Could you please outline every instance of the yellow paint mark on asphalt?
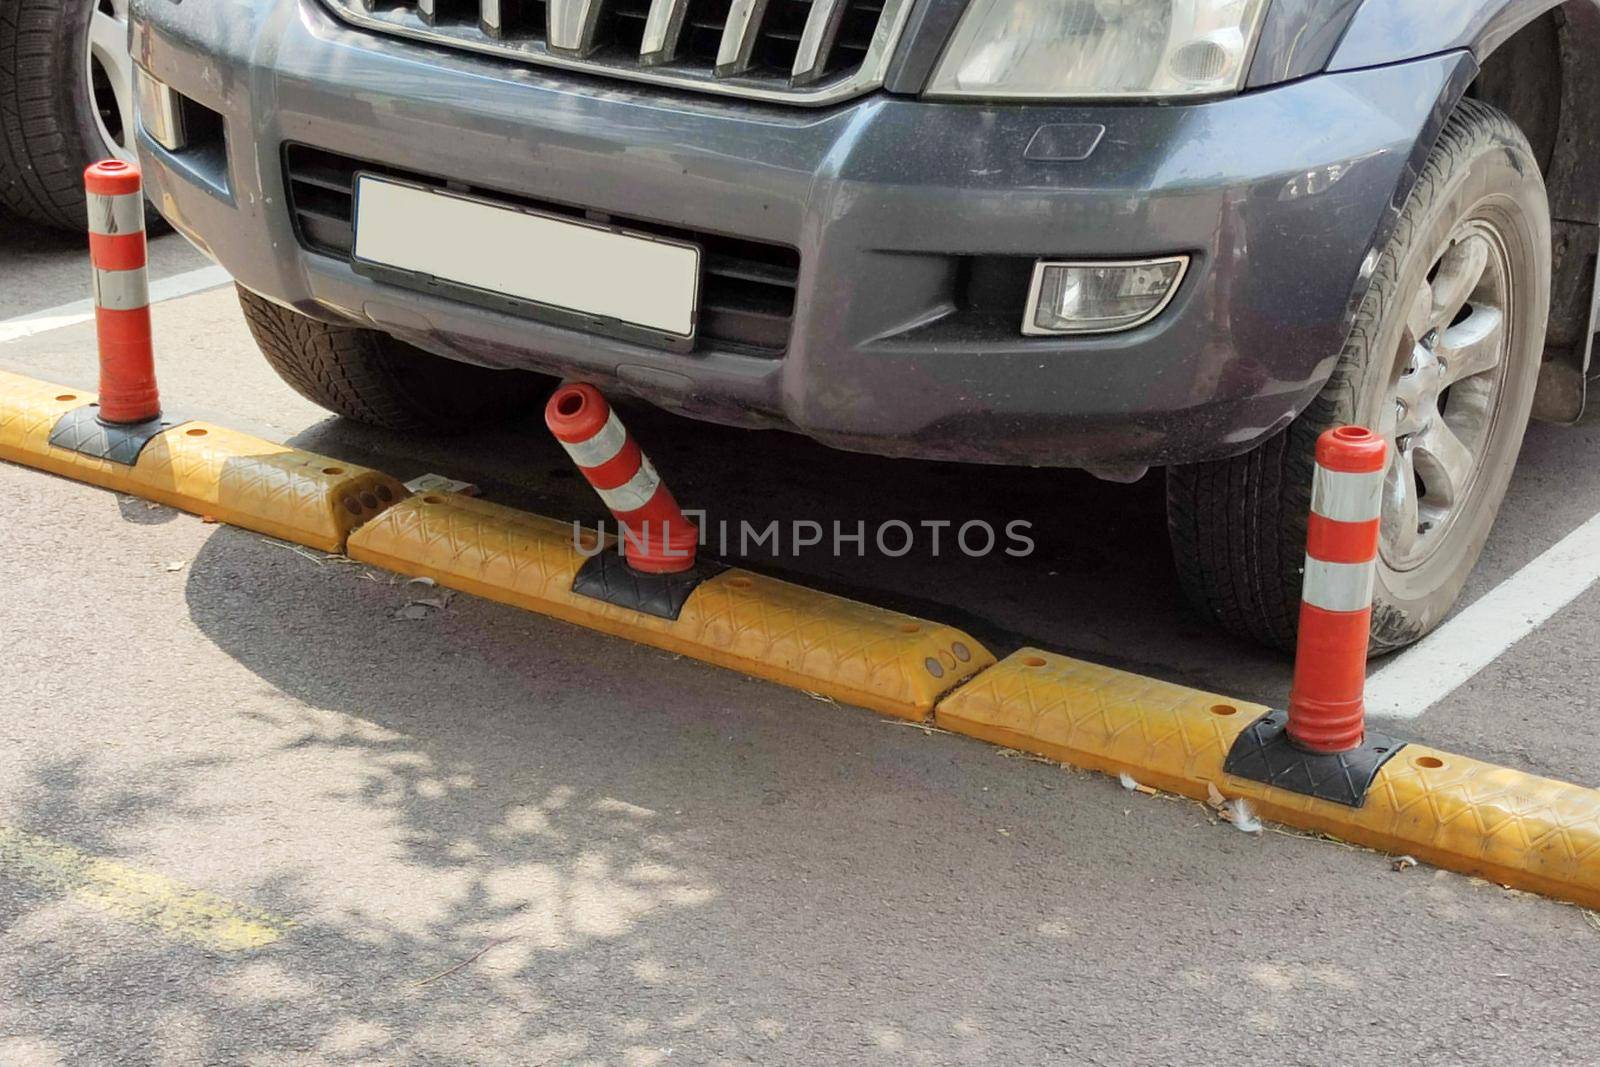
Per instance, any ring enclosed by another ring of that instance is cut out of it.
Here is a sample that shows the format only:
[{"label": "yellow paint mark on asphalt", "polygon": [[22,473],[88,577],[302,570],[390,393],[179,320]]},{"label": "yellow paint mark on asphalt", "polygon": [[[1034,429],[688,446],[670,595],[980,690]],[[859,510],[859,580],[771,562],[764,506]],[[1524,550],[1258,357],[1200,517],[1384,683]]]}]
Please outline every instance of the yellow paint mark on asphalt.
[{"label": "yellow paint mark on asphalt", "polygon": [[70,846],[0,824],[0,874],[48,892],[61,894],[104,912],[144,925],[166,935],[215,952],[236,952],[264,947],[284,937],[293,922],[234,902],[206,891],[189,888],[161,875],[88,854]]}]

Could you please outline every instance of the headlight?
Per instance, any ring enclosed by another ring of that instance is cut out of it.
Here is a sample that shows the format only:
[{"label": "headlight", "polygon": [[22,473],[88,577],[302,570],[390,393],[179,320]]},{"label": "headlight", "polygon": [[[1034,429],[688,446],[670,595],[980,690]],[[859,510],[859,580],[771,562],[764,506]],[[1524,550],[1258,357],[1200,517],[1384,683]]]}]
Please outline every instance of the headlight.
[{"label": "headlight", "polygon": [[972,0],[933,76],[928,95],[1045,98],[1179,97],[1238,91],[1244,81],[1267,0]]}]

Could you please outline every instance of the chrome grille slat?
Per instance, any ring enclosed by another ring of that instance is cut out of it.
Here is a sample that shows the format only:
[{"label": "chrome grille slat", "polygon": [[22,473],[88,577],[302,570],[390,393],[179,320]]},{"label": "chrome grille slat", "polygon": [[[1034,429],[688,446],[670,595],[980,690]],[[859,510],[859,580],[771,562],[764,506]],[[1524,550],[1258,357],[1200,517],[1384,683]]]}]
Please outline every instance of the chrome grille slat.
[{"label": "chrome grille slat", "polygon": [[641,62],[647,65],[656,66],[672,62],[676,59],[689,6],[689,0],[651,0],[640,51]]},{"label": "chrome grille slat", "polygon": [[729,15],[724,24],[714,72],[720,77],[746,73],[750,68],[761,24],[770,0],[733,0]]},{"label": "chrome grille slat", "polygon": [[[495,37],[503,36],[505,24],[505,13],[502,0],[480,0],[480,27],[485,33]],[[509,0],[513,5],[516,0]]]},{"label": "chrome grille slat", "polygon": [[848,6],[847,0],[813,0],[799,44],[791,75],[793,82],[800,85],[813,83],[823,77]]},{"label": "chrome grille slat", "polygon": [[909,15],[911,0],[382,0],[323,0],[342,20],[365,29],[537,65],[748,99],[803,105],[821,105],[848,99],[881,86],[888,63]]},{"label": "chrome grille slat", "polygon": [[547,39],[550,49],[586,56],[596,47],[596,36],[602,11],[602,0],[549,0]]}]

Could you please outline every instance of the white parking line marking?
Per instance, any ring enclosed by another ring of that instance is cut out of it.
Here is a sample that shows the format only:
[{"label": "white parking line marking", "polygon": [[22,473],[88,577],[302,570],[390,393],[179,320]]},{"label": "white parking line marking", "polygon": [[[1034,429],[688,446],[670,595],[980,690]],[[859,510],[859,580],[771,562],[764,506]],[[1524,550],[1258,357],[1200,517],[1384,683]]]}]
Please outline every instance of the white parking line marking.
[{"label": "white parking line marking", "polygon": [[1368,715],[1397,719],[1414,719],[1460,687],[1600,579],[1600,517],[1598,513],[1496,588],[1465,609],[1417,645],[1378,670],[1368,681],[1366,700]]},{"label": "white parking line marking", "polygon": [[[89,321],[95,317],[92,297],[6,320],[0,322],[0,344]],[[152,304],[226,285],[232,281],[231,275],[220,266],[211,266],[153,281],[149,284],[149,297]]]}]

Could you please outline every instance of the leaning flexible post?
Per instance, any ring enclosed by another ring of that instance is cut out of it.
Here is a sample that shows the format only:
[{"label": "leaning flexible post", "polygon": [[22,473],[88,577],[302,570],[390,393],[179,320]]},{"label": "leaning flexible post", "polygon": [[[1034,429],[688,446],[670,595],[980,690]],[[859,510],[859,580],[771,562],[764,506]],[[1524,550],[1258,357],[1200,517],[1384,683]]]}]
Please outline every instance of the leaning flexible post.
[{"label": "leaning flexible post", "polygon": [[650,574],[676,574],[694,569],[699,538],[698,529],[687,519],[654,468],[600,392],[587,384],[566,384],[553,394],[546,407],[546,423],[622,527],[623,556],[631,569]]}]

